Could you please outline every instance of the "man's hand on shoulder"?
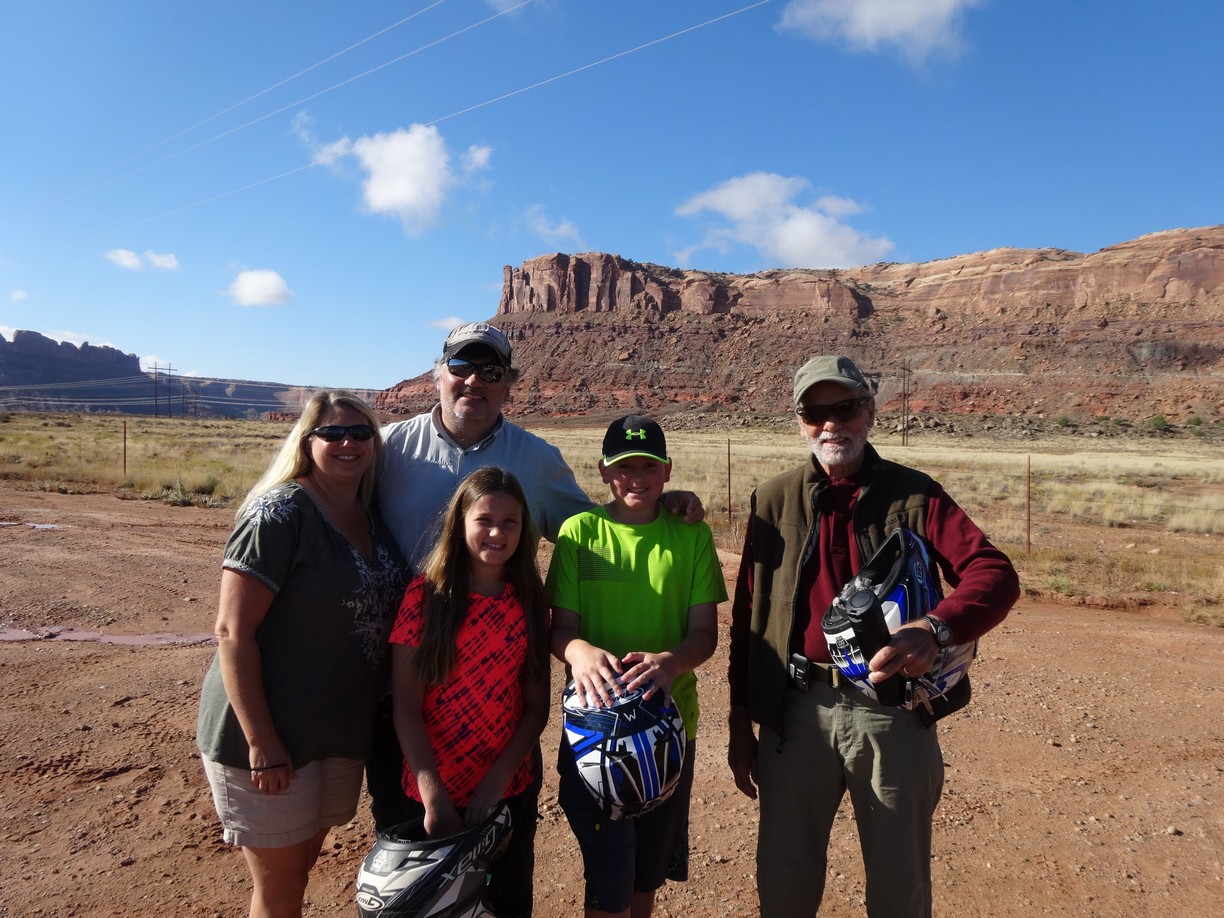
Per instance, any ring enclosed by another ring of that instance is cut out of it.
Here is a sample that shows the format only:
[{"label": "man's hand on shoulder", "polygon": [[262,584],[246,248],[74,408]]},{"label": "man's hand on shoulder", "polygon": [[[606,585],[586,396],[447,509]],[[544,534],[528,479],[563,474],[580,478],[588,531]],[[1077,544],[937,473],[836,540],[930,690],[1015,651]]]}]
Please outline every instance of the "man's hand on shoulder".
[{"label": "man's hand on shoulder", "polygon": [[698,523],[704,520],[706,512],[701,500],[693,491],[669,491],[662,495],[661,500],[668,511],[683,518],[684,522],[688,524]]}]

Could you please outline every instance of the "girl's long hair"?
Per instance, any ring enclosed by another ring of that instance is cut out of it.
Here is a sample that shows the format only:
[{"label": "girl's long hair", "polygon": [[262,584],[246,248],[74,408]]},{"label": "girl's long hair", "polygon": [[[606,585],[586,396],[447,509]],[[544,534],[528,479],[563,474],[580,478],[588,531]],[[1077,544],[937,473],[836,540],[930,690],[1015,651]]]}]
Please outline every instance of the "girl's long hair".
[{"label": "girl's long hair", "polygon": [[506,563],[504,573],[524,611],[528,646],[526,672],[535,678],[547,672],[547,625],[548,605],[544,588],[536,564],[537,537],[522,487],[513,474],[499,467],[485,467],[474,472],[462,481],[447,506],[439,537],[425,563],[422,605],[423,627],[416,661],[420,677],[426,684],[445,684],[455,667],[457,637],[467,616],[470,587],[470,562],[465,539],[465,514],[473,504],[488,494],[505,493],[520,505],[522,525],[518,546]]},{"label": "girl's long hair", "polygon": [[250,502],[271,489],[306,474],[311,467],[309,440],[311,433],[329,409],[348,408],[360,413],[374,429],[372,461],[359,485],[359,496],[367,507],[372,503],[377,473],[381,460],[383,447],[380,431],[381,423],[373,409],[359,397],[345,390],[322,389],[313,393],[304,406],[301,414],[267,470],[247,494],[238,510],[239,517]]}]

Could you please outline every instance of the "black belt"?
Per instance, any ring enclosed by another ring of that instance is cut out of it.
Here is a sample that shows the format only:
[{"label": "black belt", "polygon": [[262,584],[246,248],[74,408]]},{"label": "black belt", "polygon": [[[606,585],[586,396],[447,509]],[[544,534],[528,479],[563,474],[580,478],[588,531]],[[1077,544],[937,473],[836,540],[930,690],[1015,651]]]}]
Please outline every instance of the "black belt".
[{"label": "black belt", "polygon": [[838,688],[848,681],[836,666],[813,662],[799,653],[792,653],[787,667],[788,687],[807,693],[811,684],[816,683]]}]

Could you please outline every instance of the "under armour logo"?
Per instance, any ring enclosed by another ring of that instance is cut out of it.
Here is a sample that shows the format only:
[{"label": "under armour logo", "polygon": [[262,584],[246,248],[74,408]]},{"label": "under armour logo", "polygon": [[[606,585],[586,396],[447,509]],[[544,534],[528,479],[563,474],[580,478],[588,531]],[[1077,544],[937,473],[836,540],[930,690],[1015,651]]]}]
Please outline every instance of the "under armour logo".
[{"label": "under armour logo", "polygon": [[626,431],[626,440],[632,440],[635,436],[640,440],[646,440],[646,432],[644,428],[638,428],[640,429]]}]

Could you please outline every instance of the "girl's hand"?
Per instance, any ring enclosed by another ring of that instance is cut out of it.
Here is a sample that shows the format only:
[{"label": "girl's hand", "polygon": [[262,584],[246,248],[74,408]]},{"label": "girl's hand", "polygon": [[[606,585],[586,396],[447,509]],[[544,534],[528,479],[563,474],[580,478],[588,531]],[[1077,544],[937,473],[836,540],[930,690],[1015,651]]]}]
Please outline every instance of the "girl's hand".
[{"label": "girl's hand", "polygon": [[271,795],[282,792],[288,788],[290,782],[297,777],[287,749],[278,741],[263,747],[250,746],[249,751],[250,774],[252,785],[262,793]]},{"label": "girl's hand", "polygon": [[670,653],[655,653],[631,652],[624,657],[624,663],[627,667],[623,677],[626,690],[632,691],[649,684],[649,688],[643,694],[643,699],[649,698],[660,690],[665,691],[665,697],[670,698],[670,685],[677,674],[674,670],[674,656]]},{"label": "girl's hand", "polygon": [[471,826],[484,820],[498,803],[505,798],[505,792],[509,782],[509,776],[502,776],[498,767],[494,765],[476,787],[465,810],[463,820],[465,825]]},{"label": "girl's hand", "polygon": [[616,686],[622,670],[622,663],[617,657],[602,649],[584,642],[575,641],[570,646],[568,657],[579,701],[583,705],[593,707],[609,707],[614,701],[613,691],[608,686]]},{"label": "girl's hand", "polygon": [[426,807],[426,811],[424,819],[424,827],[429,839],[445,838],[458,833],[463,828],[464,822],[448,796],[445,800]]}]

